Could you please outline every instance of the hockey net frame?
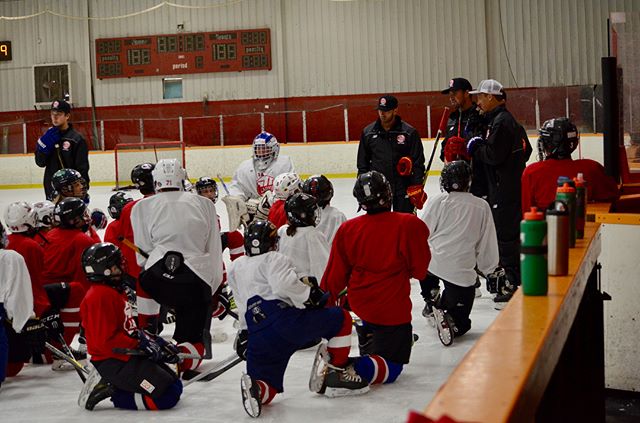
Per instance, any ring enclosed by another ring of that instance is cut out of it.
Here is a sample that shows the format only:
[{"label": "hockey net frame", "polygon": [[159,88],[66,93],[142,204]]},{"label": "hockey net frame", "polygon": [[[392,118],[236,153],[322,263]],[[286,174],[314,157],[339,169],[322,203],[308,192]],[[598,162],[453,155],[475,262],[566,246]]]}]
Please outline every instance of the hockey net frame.
[{"label": "hockey net frame", "polygon": [[[179,141],[154,141],[131,143],[117,143],[114,147],[115,177],[115,186],[113,190],[122,190],[135,189],[135,187],[130,179],[130,173],[134,165],[146,162],[152,162],[155,164],[158,160],[166,158],[176,158],[180,160],[182,167],[186,169],[186,143]],[[137,156],[126,161],[125,157],[130,154]],[[123,169],[122,166],[127,166],[129,169]]]}]

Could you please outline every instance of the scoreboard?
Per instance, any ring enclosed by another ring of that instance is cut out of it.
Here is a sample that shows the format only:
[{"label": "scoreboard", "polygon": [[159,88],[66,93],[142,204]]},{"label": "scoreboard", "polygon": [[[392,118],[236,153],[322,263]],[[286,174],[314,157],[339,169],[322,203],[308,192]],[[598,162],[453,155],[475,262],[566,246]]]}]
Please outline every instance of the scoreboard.
[{"label": "scoreboard", "polygon": [[266,29],[232,30],[228,31],[178,34],[96,39],[95,44],[97,79],[201,73],[220,72],[233,72],[257,70],[272,70],[270,29]]}]

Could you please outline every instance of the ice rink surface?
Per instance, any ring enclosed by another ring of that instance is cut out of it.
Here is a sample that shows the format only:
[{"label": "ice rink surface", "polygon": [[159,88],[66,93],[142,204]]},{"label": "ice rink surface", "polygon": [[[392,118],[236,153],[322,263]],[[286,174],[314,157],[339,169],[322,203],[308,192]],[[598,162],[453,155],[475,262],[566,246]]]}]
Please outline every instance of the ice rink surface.
[{"label": "ice rink surface", "polygon": [[[413,328],[420,338],[414,345],[410,362],[396,382],[389,385],[376,385],[364,396],[331,399],[309,392],[308,379],[316,348],[297,352],[291,359],[285,377],[285,392],[277,396],[271,405],[265,406],[259,420],[263,422],[295,423],[308,422],[404,422],[410,409],[423,410],[456,366],[493,321],[498,312],[493,307],[493,303],[483,284],[483,296],[476,299],[471,316],[473,329],[449,347],[444,347],[438,339],[436,331],[420,314],[424,304],[419,292],[419,284],[413,280],[411,295],[413,303]],[[243,362],[211,382],[196,382],[185,388],[182,398],[175,409],[160,412],[116,410],[107,399],[99,404],[93,412],[79,408],[76,402],[82,383],[74,371],[53,372],[48,365],[27,365],[17,377],[7,379],[0,389],[0,421],[5,422],[111,422],[117,420],[143,422],[149,421],[186,422],[200,421],[217,422],[252,421],[243,410],[240,394],[240,375],[244,368]],[[202,364],[204,370],[233,353],[232,346],[235,333],[231,319],[227,318],[223,321],[213,320],[212,331],[217,338],[227,337],[226,341],[213,343],[214,359]],[[334,179],[335,195],[332,203],[349,217],[356,216],[357,204],[351,195],[354,179]],[[31,202],[40,201],[44,196],[42,188],[22,190],[0,190],[0,207],[2,217],[8,203],[20,200]],[[98,207],[106,212],[109,197],[112,193],[108,187],[94,187],[90,189],[91,201],[90,208]],[[439,192],[438,176],[430,176],[427,185],[427,194],[432,196]],[[223,203],[219,200],[216,206],[222,221],[222,227],[227,229],[227,218]],[[354,330],[351,355],[357,355],[357,339]],[[171,337],[173,326],[167,326],[162,335]],[[381,245],[380,254],[396,254]],[[140,195],[130,192],[135,199]],[[221,197],[225,192],[220,187]]]}]

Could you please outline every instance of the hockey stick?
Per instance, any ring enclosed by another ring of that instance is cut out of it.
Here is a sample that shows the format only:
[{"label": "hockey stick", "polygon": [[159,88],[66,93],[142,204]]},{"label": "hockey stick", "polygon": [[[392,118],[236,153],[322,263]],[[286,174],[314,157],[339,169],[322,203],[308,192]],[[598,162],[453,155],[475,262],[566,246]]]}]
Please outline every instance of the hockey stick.
[{"label": "hockey stick", "polygon": [[149,258],[149,257],[148,253],[147,253],[141,249],[131,241],[123,236],[119,236],[118,239],[121,242],[126,246],[131,249],[145,258]]},{"label": "hockey stick", "polygon": [[[111,349],[113,353],[131,356],[146,356],[148,355],[145,351],[136,349],[124,348],[116,348]],[[200,354],[185,353],[176,353],[180,360],[189,359],[195,359],[199,360],[204,358]]]},{"label": "hockey stick", "polygon": [[79,362],[72,357],[66,354],[54,346],[47,342],[45,342],[45,347],[52,352],[51,353],[60,358],[64,360],[70,364],[75,368],[83,382],[83,384],[86,379],[85,374],[87,375],[89,374],[89,370]]},{"label": "hockey stick", "polygon": [[203,371],[194,377],[190,379],[183,383],[185,387],[194,382],[202,380],[207,382],[213,380],[238,364],[243,361],[238,355],[234,353],[210,369]]},{"label": "hockey stick", "polygon": [[425,171],[425,175],[423,185],[426,184],[429,172],[431,168],[432,164],[439,141],[445,128],[444,127],[446,123],[449,113],[449,108],[445,107],[443,112],[434,143],[434,145]]},{"label": "hockey stick", "polygon": [[[74,356],[72,351],[68,344],[66,342],[62,334],[58,333],[58,339],[61,344],[66,352],[67,355],[75,361],[77,361]],[[74,366],[76,371],[84,383],[86,381],[86,377],[84,376],[83,372],[79,370],[76,366]]]},{"label": "hockey stick", "polygon": [[219,180],[221,183],[227,195],[230,195],[230,192],[226,184],[220,174],[219,173],[216,175]]}]

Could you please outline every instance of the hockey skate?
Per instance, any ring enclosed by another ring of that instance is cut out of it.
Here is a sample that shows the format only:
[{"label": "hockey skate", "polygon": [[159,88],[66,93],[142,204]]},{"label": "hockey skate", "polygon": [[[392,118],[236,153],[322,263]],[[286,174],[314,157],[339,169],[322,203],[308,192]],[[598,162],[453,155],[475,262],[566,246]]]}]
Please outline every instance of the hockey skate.
[{"label": "hockey skate", "polygon": [[255,418],[259,417],[261,413],[261,408],[262,406],[260,396],[260,391],[259,387],[249,375],[244,372],[241,377],[241,390],[243,405],[246,412],[250,417]]},{"label": "hockey skate", "polygon": [[78,402],[79,406],[88,410],[93,410],[97,404],[103,400],[111,397],[114,391],[114,387],[103,379],[100,375],[97,369],[93,368],[86,380],[79,395]]},{"label": "hockey skate", "polygon": [[353,364],[349,364],[344,368],[338,368],[329,364],[325,376],[321,389],[321,393],[330,398],[363,394],[369,392],[369,383],[360,376],[355,370]]},{"label": "hockey skate", "polygon": [[434,318],[433,310],[439,302],[441,297],[439,288],[435,288],[430,291],[430,298],[426,300],[426,304],[422,311],[423,317],[427,318],[427,321],[431,324],[432,328],[436,326],[436,322]]},{"label": "hockey skate", "polygon": [[327,343],[324,341],[318,346],[312,367],[309,382],[309,390],[316,393],[322,393],[321,391],[323,386],[325,375],[328,367],[327,364],[329,361],[329,354],[327,348]]},{"label": "hockey skate", "polygon": [[441,342],[444,346],[449,346],[453,343],[454,333],[453,324],[451,317],[444,311],[434,307],[433,309],[434,319],[439,338]]}]

